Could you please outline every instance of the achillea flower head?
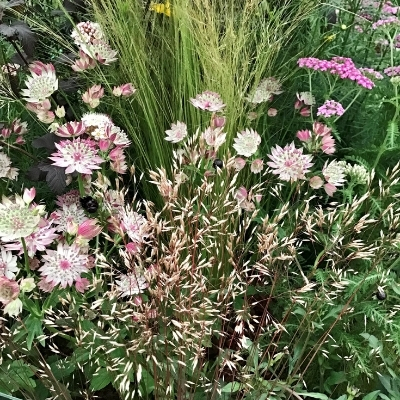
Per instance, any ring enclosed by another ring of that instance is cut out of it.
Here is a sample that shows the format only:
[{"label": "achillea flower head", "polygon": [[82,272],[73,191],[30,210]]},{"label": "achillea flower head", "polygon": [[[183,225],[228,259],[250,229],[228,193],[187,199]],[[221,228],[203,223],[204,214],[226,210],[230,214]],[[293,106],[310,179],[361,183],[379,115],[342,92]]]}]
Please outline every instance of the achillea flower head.
[{"label": "achillea flower head", "polygon": [[328,118],[332,116],[339,116],[343,115],[345,111],[342,105],[338,102],[331,100],[326,100],[324,104],[320,107],[319,107],[317,112],[317,116],[322,116],[326,118]]},{"label": "achillea flower head", "polygon": [[399,27],[400,25],[400,21],[396,16],[392,16],[384,19],[381,19],[372,24],[372,29],[375,30],[379,28],[384,28]]},{"label": "achillea flower head", "polygon": [[273,94],[282,94],[281,85],[279,80],[273,77],[269,77],[262,80],[257,87],[252,95],[246,98],[246,100],[253,104],[258,104],[272,100]]},{"label": "achillea flower head", "polygon": [[4,241],[11,241],[15,239],[25,238],[36,230],[40,221],[41,216],[44,212],[44,206],[32,205],[27,204],[18,194],[13,201],[4,196],[0,205],[0,238]]},{"label": "achillea flower head", "polygon": [[19,267],[17,265],[17,257],[13,255],[11,251],[7,251],[4,247],[1,247],[0,258],[0,276],[3,276],[11,280],[16,278],[16,274],[17,275],[19,271]]},{"label": "achillea flower head", "polygon": [[120,293],[121,298],[122,297],[135,295],[141,293],[146,289],[147,289],[149,285],[145,277],[144,277],[137,268],[137,271],[130,273],[126,274],[121,274],[117,280],[116,279],[117,288]]},{"label": "achillea flower head", "polygon": [[362,74],[368,78],[372,79],[381,80],[384,78],[382,74],[375,70],[371,68],[359,68],[359,70]]},{"label": "achillea flower head", "polygon": [[34,103],[38,103],[45,100],[53,94],[58,88],[58,79],[57,79],[54,67],[52,64],[45,64],[38,62],[30,65],[31,76],[30,74],[25,82],[27,88],[22,90],[21,93],[25,101]]},{"label": "achillea flower head", "polygon": [[171,129],[165,131],[167,137],[164,139],[173,143],[178,143],[182,141],[187,135],[187,127],[185,123],[178,121],[177,120],[176,124],[172,123],[171,125]]},{"label": "achillea flower head", "polygon": [[257,132],[252,129],[247,129],[244,131],[238,132],[237,136],[234,140],[233,148],[235,149],[238,154],[247,157],[251,156],[257,152],[259,144],[261,143],[261,137]]},{"label": "achillea flower head", "polygon": [[367,170],[364,166],[356,164],[355,165],[347,164],[345,168],[345,173],[349,176],[351,180],[354,185],[361,184],[365,184],[368,182],[369,174]]},{"label": "achillea flower head", "polygon": [[96,60],[101,64],[108,65],[113,62],[117,61],[117,51],[113,50],[107,43],[101,40],[96,39],[82,47],[82,51],[92,58]]},{"label": "achillea flower head", "polygon": [[92,174],[93,170],[100,169],[99,164],[105,161],[97,155],[96,143],[92,140],[88,139],[82,139],[78,137],[71,140],[64,140],[54,144],[59,149],[48,158],[53,161],[52,165],[66,168],[65,172],[68,174],[76,171],[83,174]]},{"label": "achillea flower head", "polygon": [[86,44],[91,43],[95,40],[100,40],[104,38],[104,34],[101,26],[97,23],[92,22],[88,21],[84,21],[77,24],[73,30],[70,36],[74,39],[74,43],[80,47]]},{"label": "achillea flower head", "polygon": [[221,96],[217,93],[210,91],[204,91],[203,93],[199,94],[194,98],[191,98],[190,101],[196,108],[213,112],[221,111],[226,105],[222,102]]},{"label": "achillea flower head", "polygon": [[47,250],[46,254],[42,256],[43,260],[45,261],[44,265],[39,268],[41,275],[45,280],[47,282],[55,286],[55,285],[60,284],[64,289],[68,286],[72,286],[74,282],[79,279],[82,273],[88,272],[87,263],[89,257],[85,254],[81,254],[79,246],[59,243],[56,250]]},{"label": "achillea flower head", "polygon": [[400,66],[395,66],[393,67],[389,67],[383,70],[386,75],[391,77],[400,75]]},{"label": "achillea flower head", "polygon": [[293,142],[283,148],[278,145],[274,148],[271,149],[271,155],[267,156],[272,160],[266,163],[273,169],[272,173],[279,176],[281,180],[294,182],[300,179],[305,179],[305,174],[310,171],[311,166],[313,165],[312,160],[312,156],[303,154],[303,149],[297,149]]}]

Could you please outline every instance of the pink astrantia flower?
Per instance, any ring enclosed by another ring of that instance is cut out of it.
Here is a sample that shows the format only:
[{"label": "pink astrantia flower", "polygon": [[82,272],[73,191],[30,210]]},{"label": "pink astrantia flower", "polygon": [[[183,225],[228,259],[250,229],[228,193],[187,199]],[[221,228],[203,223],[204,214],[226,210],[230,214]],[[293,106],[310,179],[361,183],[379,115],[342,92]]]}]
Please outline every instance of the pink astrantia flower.
[{"label": "pink astrantia flower", "polygon": [[95,40],[99,40],[104,38],[104,34],[100,24],[89,21],[84,21],[79,23],[78,23],[71,33],[71,36],[74,40],[75,44],[81,47],[88,43],[92,43]]},{"label": "pink astrantia flower", "polygon": [[314,189],[318,189],[322,187],[324,182],[323,179],[318,176],[313,176],[309,181],[310,186]]},{"label": "pink astrantia flower", "polygon": [[70,138],[74,137],[79,136],[85,132],[86,128],[83,122],[82,121],[78,122],[74,121],[71,121],[57,128],[57,129],[54,133],[58,136],[66,138]]},{"label": "pink astrantia flower", "polygon": [[267,115],[271,117],[275,117],[277,115],[278,111],[277,109],[273,108],[269,108],[267,111]]},{"label": "pink astrantia flower", "polygon": [[213,147],[214,151],[217,152],[220,146],[225,142],[226,138],[226,133],[222,132],[222,127],[213,129],[209,126],[201,135],[207,144],[209,146]]},{"label": "pink astrantia flower", "polygon": [[239,157],[236,157],[234,161],[234,167],[236,171],[240,171],[241,170],[245,167],[246,163],[246,162],[243,158]]},{"label": "pink astrantia flower", "polygon": [[80,198],[79,191],[75,189],[74,189],[62,195],[57,196],[56,204],[60,207],[62,208],[64,205],[69,206],[75,203],[78,207],[80,204]]},{"label": "pink astrantia flower", "polygon": [[86,265],[88,260],[88,255],[80,253],[80,248],[75,245],[70,246],[66,244],[59,243],[56,250],[47,250],[46,254],[42,256],[43,260],[45,261],[44,265],[39,268],[41,275],[45,280],[45,281],[54,285],[60,284],[64,288],[71,285],[80,278],[81,274],[87,272],[88,270]]},{"label": "pink astrantia flower", "polygon": [[281,180],[294,182],[300,179],[305,179],[305,174],[310,171],[310,167],[313,165],[312,160],[312,156],[303,154],[303,149],[297,149],[292,141],[291,145],[286,145],[283,149],[278,145],[274,148],[271,149],[271,155],[267,155],[272,161],[266,163],[273,169],[272,173],[278,175]]},{"label": "pink astrantia flower", "polygon": [[98,226],[98,221],[95,219],[87,219],[80,224],[77,231],[77,236],[79,236],[85,239],[89,240],[99,235],[102,229],[102,228],[99,224]]},{"label": "pink astrantia flower", "polygon": [[300,114],[301,116],[306,117],[310,116],[311,115],[311,111],[310,108],[306,107],[302,108],[301,107]]},{"label": "pink astrantia flower", "polygon": [[136,90],[132,84],[133,83],[128,83],[115,87],[114,88],[112,92],[114,96],[121,97],[119,96],[128,97],[132,95],[136,92],[137,88]]},{"label": "pink astrantia flower", "polygon": [[309,130],[300,130],[296,133],[296,137],[302,141],[304,142],[308,142],[311,141],[312,135],[311,131]]},{"label": "pink astrantia flower", "polygon": [[197,108],[213,112],[221,111],[226,105],[222,102],[221,96],[217,93],[209,91],[206,91],[202,93],[197,95],[196,98],[191,98],[190,100],[193,105]]},{"label": "pink astrantia flower", "polygon": [[96,60],[101,64],[108,65],[113,62],[117,60],[117,51],[113,50],[107,43],[101,40],[96,39],[82,47],[83,52],[87,54],[90,57]]},{"label": "pink astrantia flower", "polygon": [[121,223],[121,228],[128,236],[133,242],[141,245],[150,234],[150,226],[147,220],[143,216],[132,210],[128,206],[120,213]]},{"label": "pink astrantia flower", "polygon": [[165,131],[167,137],[164,139],[173,143],[177,143],[183,140],[187,135],[187,127],[185,123],[178,121],[177,120],[176,124],[172,123],[171,125],[171,129]]},{"label": "pink astrantia flower", "polygon": [[63,204],[62,208],[52,213],[51,216],[55,225],[57,225],[56,232],[67,232],[72,225],[77,227],[89,218],[85,216],[85,212],[80,205],[81,204],[73,203],[71,204]]},{"label": "pink astrantia flower", "polygon": [[95,85],[91,87],[82,95],[82,100],[92,108],[96,108],[100,103],[100,99],[104,96],[104,88],[100,85]]},{"label": "pink astrantia flower", "polygon": [[256,174],[262,172],[264,166],[263,164],[263,160],[261,159],[255,159],[251,164],[250,168],[251,172]]},{"label": "pink astrantia flower", "polygon": [[246,129],[246,131],[238,132],[237,136],[234,140],[233,146],[237,153],[246,157],[249,157],[256,153],[259,145],[261,142],[261,137],[257,132],[252,129]]},{"label": "pink astrantia flower", "polygon": [[0,276],[0,302],[1,302],[5,305],[7,304],[18,297],[20,291],[19,286],[17,282],[13,280],[11,280],[4,276]]},{"label": "pink astrantia flower", "polygon": [[345,111],[341,104],[338,102],[331,100],[327,100],[322,106],[318,108],[317,116],[322,116],[326,118],[328,118],[332,116],[339,116],[343,115]]},{"label": "pink astrantia flower", "polygon": [[25,83],[27,88],[22,90],[21,93],[24,97],[24,99],[28,102],[38,103],[46,99],[52,95],[58,88],[58,81],[55,72],[55,67],[51,64],[44,64],[40,62],[36,62],[30,65],[30,69],[31,75],[27,79]]},{"label": "pink astrantia flower", "polygon": [[71,67],[74,71],[78,72],[82,72],[82,71],[95,68],[96,64],[96,61],[90,57],[85,53],[81,50],[79,52],[80,58],[76,59],[74,63]]},{"label": "pink astrantia flower", "polygon": [[90,282],[88,279],[84,278],[78,277],[75,282],[75,287],[78,292],[83,293],[87,290],[90,284]]},{"label": "pink astrantia flower", "polygon": [[71,141],[69,140],[65,140],[55,144],[58,150],[57,152],[52,154],[49,158],[53,161],[53,165],[66,168],[65,172],[68,174],[76,171],[83,174],[92,174],[92,171],[96,169],[100,169],[99,164],[101,164],[104,160],[97,155],[96,143],[92,140],[88,139],[75,138]]}]

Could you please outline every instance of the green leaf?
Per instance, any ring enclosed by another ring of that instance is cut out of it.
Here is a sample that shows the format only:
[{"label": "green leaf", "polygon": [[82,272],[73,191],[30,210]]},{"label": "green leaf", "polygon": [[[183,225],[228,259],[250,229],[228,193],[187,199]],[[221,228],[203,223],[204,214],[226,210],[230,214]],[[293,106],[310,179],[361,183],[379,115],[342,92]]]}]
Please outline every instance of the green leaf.
[{"label": "green leaf", "polygon": [[363,399],[361,400],[376,400],[378,396],[378,395],[380,392],[380,390],[379,390],[372,392],[363,397]]},{"label": "green leaf", "polygon": [[330,372],[330,375],[326,382],[327,386],[336,385],[347,381],[346,373],[344,371],[340,371],[338,372]]},{"label": "green leaf", "polygon": [[105,368],[100,368],[94,375],[91,381],[90,388],[92,390],[96,391],[101,389],[105,387],[110,383],[111,383],[111,378],[108,372]]},{"label": "green leaf", "polygon": [[35,316],[31,315],[26,319],[25,324],[28,331],[28,335],[26,341],[28,351],[29,350],[31,349],[33,341],[35,338],[43,335],[42,325],[42,321],[38,319]]},{"label": "green leaf", "polygon": [[228,384],[223,387],[221,391],[224,393],[233,393],[239,391],[241,387],[241,384],[238,382],[229,382]]},{"label": "green leaf", "polygon": [[307,397],[318,399],[325,400],[329,400],[329,397],[326,395],[321,393],[317,393],[311,392],[312,393],[306,392],[297,392],[298,394],[303,395]]},{"label": "green leaf", "polygon": [[141,388],[143,389],[145,393],[143,394],[149,395],[152,393],[155,387],[154,382],[154,380],[150,373],[146,370],[144,368],[142,371],[142,375],[140,383]]}]

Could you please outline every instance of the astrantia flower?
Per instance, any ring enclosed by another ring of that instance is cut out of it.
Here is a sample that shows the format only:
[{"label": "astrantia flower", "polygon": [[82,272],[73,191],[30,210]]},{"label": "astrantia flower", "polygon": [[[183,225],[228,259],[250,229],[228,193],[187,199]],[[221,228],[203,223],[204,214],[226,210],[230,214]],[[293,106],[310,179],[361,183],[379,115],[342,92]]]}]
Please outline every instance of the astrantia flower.
[{"label": "astrantia flower", "polygon": [[246,163],[246,162],[243,158],[239,157],[236,157],[234,161],[234,167],[236,171],[240,171],[241,170],[245,167]]},{"label": "astrantia flower", "polygon": [[185,123],[178,121],[177,121],[175,125],[174,122],[171,126],[171,129],[165,131],[167,137],[164,139],[173,143],[177,143],[183,140],[187,135],[187,127]]},{"label": "astrantia flower", "polygon": [[25,83],[27,88],[22,90],[21,94],[23,95],[25,100],[28,102],[38,103],[46,99],[52,95],[58,88],[58,81],[55,72],[54,66],[51,64],[44,64],[43,63],[44,67],[35,68],[31,69],[31,76],[28,77]]},{"label": "astrantia flower", "polygon": [[90,43],[97,39],[104,39],[104,34],[99,24],[88,21],[78,23],[71,33],[71,37],[73,38],[76,45],[81,46],[85,44]]},{"label": "astrantia flower", "polygon": [[52,154],[49,158],[53,161],[52,165],[66,168],[65,172],[68,174],[76,171],[83,174],[92,174],[93,170],[100,169],[99,164],[105,161],[97,155],[96,143],[89,139],[82,139],[78,137],[72,140],[65,140],[55,144],[58,150],[57,152]]},{"label": "astrantia flower", "polygon": [[150,227],[148,221],[141,215],[127,207],[120,213],[121,223],[121,227],[123,231],[127,234],[132,241],[139,244],[143,243],[150,233]]},{"label": "astrantia flower", "polygon": [[75,203],[78,207],[80,204],[80,195],[78,190],[72,190],[62,195],[57,196],[56,204],[60,207],[63,207],[64,205],[69,206]]},{"label": "astrantia flower", "polygon": [[339,116],[343,115],[345,111],[342,105],[338,102],[331,100],[327,100],[322,106],[318,108],[317,116],[323,116],[326,118],[328,118],[332,116]]},{"label": "astrantia flower", "polygon": [[263,79],[259,84],[252,95],[245,99],[253,104],[257,104],[271,100],[273,94],[278,94],[282,93],[280,81],[273,77],[268,77],[270,78]]},{"label": "astrantia flower", "polygon": [[252,129],[247,129],[244,131],[240,132],[234,140],[233,146],[237,153],[246,157],[250,157],[251,155],[255,154],[261,141],[261,137],[257,132]]},{"label": "astrantia flower", "polygon": [[272,173],[278,175],[281,180],[288,181],[296,181],[299,179],[305,179],[305,174],[310,171],[310,167],[313,165],[312,160],[312,156],[303,154],[303,149],[297,149],[292,141],[291,145],[286,145],[283,149],[278,145],[270,151],[272,154],[268,156],[272,161],[266,163],[273,169]]},{"label": "astrantia flower", "polygon": [[344,161],[338,161],[334,160],[329,163],[329,165],[327,161],[322,170],[322,174],[327,182],[335,186],[341,186],[346,181],[345,177],[346,173],[346,169],[347,163]]},{"label": "astrantia flower", "polygon": [[[32,233],[24,239],[26,247],[29,257],[33,257],[37,251],[43,251],[59,236],[56,232],[58,228],[51,227],[53,221],[49,221],[45,219],[41,219],[39,223],[36,231]],[[8,243],[4,244],[4,247],[9,250],[17,250],[21,254],[24,250],[22,243],[18,240],[13,243]]]},{"label": "astrantia flower", "polygon": [[206,142],[208,146],[212,146],[214,149],[214,151],[217,151],[221,145],[225,142],[226,138],[226,133],[223,133],[223,128],[217,128],[211,129],[213,128],[209,127],[202,133],[202,137]]},{"label": "astrantia flower", "polygon": [[141,293],[149,286],[147,281],[145,277],[138,271],[131,273],[126,274],[128,275],[121,274],[118,280],[116,280],[117,286],[118,291],[120,292],[120,296],[124,297],[125,296],[129,296]]},{"label": "astrantia flower", "polygon": [[81,121],[82,122],[71,121],[57,128],[57,129],[54,133],[58,136],[66,138],[69,138],[79,136],[84,133],[86,128],[83,122]]},{"label": "astrantia flower", "polygon": [[132,95],[136,92],[136,90],[132,84],[133,83],[127,83],[114,88],[112,92],[114,94],[113,95],[118,97],[122,96],[124,97],[128,97]]},{"label": "astrantia flower", "polygon": [[13,180],[14,179],[18,176],[18,169],[16,168],[11,167],[11,161],[9,157],[4,153],[0,152],[0,178],[8,178]]},{"label": "astrantia flower", "polygon": [[90,57],[96,60],[101,64],[108,65],[118,59],[116,56],[118,51],[113,50],[107,43],[101,40],[96,39],[81,48],[84,52]]},{"label": "astrantia flower", "polygon": [[80,248],[75,245],[70,246],[66,244],[59,243],[56,250],[47,250],[46,254],[42,256],[43,260],[45,261],[44,265],[39,268],[42,277],[45,278],[45,281],[54,285],[60,284],[64,289],[68,286],[72,286],[74,282],[79,279],[81,274],[88,271],[86,264],[88,260],[88,256],[85,254],[80,254]]},{"label": "astrantia flower", "polygon": [[222,110],[226,106],[222,101],[221,96],[217,93],[209,91],[206,91],[202,93],[197,95],[196,98],[191,98],[190,100],[193,105],[197,108],[208,111],[215,112]]},{"label": "astrantia flower", "polygon": [[41,216],[44,212],[44,207],[36,205],[35,206],[27,204],[20,196],[16,196],[14,202],[4,196],[1,204],[0,202],[0,237],[4,242],[27,237],[37,229]]},{"label": "astrantia flower", "polygon": [[9,279],[15,279],[16,275],[19,271],[19,269],[17,265],[17,257],[12,255],[12,251],[7,251],[3,248],[1,248],[0,257],[0,276],[4,276]]},{"label": "astrantia flower", "polygon": [[70,204],[64,204],[60,210],[57,210],[50,215],[54,219],[53,222],[57,226],[56,230],[59,231],[66,232],[70,229],[71,225],[75,225],[77,227],[82,223],[88,219],[83,209],[80,205],[76,203]]},{"label": "astrantia flower", "polygon": [[315,97],[313,96],[311,92],[301,92],[296,94],[299,101],[303,102],[305,105],[309,105],[310,106],[315,104]]},{"label": "astrantia flower", "polygon": [[17,282],[9,279],[4,276],[0,276],[0,300],[3,304],[7,304],[18,297],[20,291],[19,286]]},{"label": "astrantia flower", "polygon": [[11,317],[17,317],[22,311],[23,304],[21,300],[17,298],[8,303],[4,308],[4,314],[8,314]]},{"label": "astrantia flower", "polygon": [[263,160],[259,159],[255,159],[251,164],[250,169],[252,173],[258,173],[262,172],[263,168]]},{"label": "astrantia flower", "polygon": [[82,98],[83,102],[87,103],[91,108],[95,108],[100,104],[100,100],[104,95],[104,88],[100,85],[94,85],[88,89],[82,96]]}]

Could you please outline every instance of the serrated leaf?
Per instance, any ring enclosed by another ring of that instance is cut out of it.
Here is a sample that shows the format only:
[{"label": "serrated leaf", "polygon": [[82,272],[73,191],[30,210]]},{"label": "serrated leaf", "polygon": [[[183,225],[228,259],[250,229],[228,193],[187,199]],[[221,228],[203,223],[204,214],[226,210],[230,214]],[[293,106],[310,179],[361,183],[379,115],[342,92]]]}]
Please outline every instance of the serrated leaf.
[{"label": "serrated leaf", "polygon": [[46,168],[48,172],[47,171],[46,181],[48,184],[53,193],[58,194],[62,194],[66,187],[66,179],[65,168],[56,166],[54,165],[47,165]]},{"label": "serrated leaf", "polygon": [[54,143],[57,143],[61,138],[57,136],[53,133],[49,132],[44,135],[40,137],[33,140],[31,145],[35,148],[45,148],[51,151],[57,150]]},{"label": "serrated leaf", "polygon": [[108,372],[105,368],[100,368],[94,375],[91,381],[90,388],[90,389],[95,391],[100,390],[107,386],[111,382],[111,378]]},{"label": "serrated leaf", "polygon": [[36,41],[36,35],[35,35],[27,24],[21,21],[15,21],[12,26],[17,30],[18,35],[18,39],[20,40],[22,48],[29,57],[32,57],[34,53]]}]

